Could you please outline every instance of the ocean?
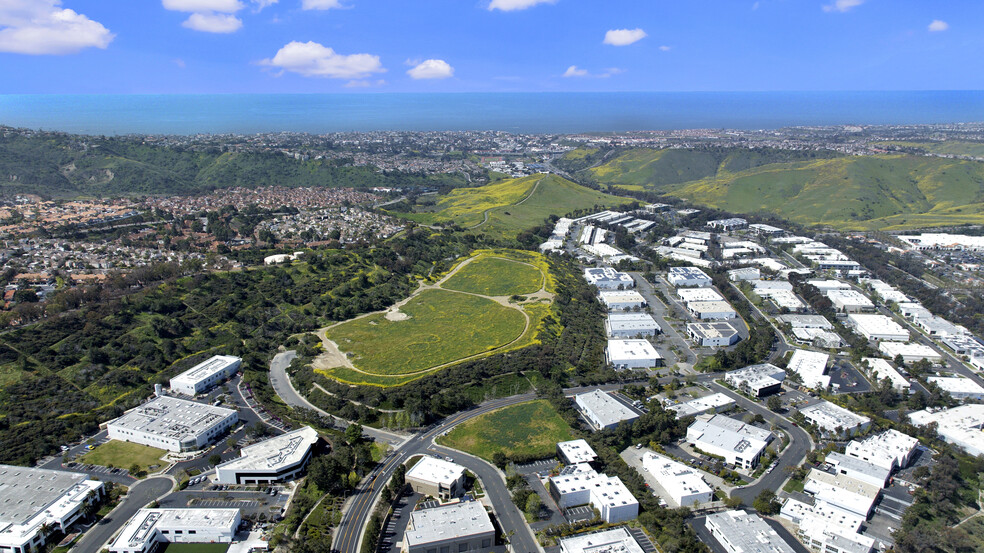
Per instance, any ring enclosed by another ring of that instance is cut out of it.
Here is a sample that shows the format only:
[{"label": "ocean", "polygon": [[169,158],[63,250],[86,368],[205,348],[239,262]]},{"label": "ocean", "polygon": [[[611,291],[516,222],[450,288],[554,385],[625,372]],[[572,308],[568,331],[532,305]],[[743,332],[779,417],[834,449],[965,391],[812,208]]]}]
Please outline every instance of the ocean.
[{"label": "ocean", "polygon": [[984,121],[984,91],[903,91],[895,92],[735,92],[647,93],[465,93],[439,94],[255,94],[189,95],[0,95],[0,125],[101,135],[138,134],[254,133],[287,131],[312,133],[395,130],[430,131],[493,130],[520,133],[564,133],[683,129],[771,129],[789,126],[870,125],[902,125]]}]

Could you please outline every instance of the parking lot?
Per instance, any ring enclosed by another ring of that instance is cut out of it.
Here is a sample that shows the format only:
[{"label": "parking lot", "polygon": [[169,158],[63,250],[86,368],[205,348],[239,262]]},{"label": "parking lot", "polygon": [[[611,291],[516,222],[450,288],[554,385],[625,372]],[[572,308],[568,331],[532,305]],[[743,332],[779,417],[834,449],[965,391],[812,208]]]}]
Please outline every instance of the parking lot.
[{"label": "parking lot", "polygon": [[268,517],[279,516],[288,499],[290,493],[285,492],[274,495],[261,491],[198,491],[184,490],[168,495],[160,501],[161,507],[172,508],[194,507],[199,508],[237,508],[242,509],[244,515],[254,514],[258,515],[262,514]]},{"label": "parking lot", "polygon": [[839,359],[834,361],[828,373],[831,379],[831,385],[835,393],[861,393],[871,391],[871,385],[858,370],[851,365],[848,361]]},{"label": "parking lot", "polygon": [[584,505],[570,508],[565,510],[564,516],[568,522],[573,523],[577,521],[591,519],[594,515],[594,509],[589,505]]},{"label": "parking lot", "polygon": [[515,466],[517,473],[525,476],[530,474],[547,472],[553,469],[560,462],[555,458],[547,459]]}]

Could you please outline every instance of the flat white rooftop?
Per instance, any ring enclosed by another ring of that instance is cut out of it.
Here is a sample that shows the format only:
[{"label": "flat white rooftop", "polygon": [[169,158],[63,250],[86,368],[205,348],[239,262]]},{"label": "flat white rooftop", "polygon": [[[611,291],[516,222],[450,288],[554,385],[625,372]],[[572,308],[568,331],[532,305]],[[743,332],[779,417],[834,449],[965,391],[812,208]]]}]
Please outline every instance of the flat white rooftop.
[{"label": "flat white rooftop", "polygon": [[955,397],[971,395],[979,395],[984,396],[984,388],[971,379],[964,377],[928,377],[927,381],[935,384],[942,390],[948,392]]},{"label": "flat white rooftop", "polygon": [[557,443],[557,446],[563,456],[571,463],[587,463],[592,461],[597,458],[597,455],[587,442],[583,439]]},{"label": "flat white rooftop", "polygon": [[829,359],[829,354],[806,350],[796,349],[793,354],[788,364],[788,370],[795,372],[801,377],[803,384],[809,388],[814,388],[818,386],[825,388],[830,384],[830,377],[825,374],[826,370],[826,365]]},{"label": "flat white rooftop", "polygon": [[607,347],[609,359],[614,362],[619,361],[636,361],[655,360],[662,359],[662,357],[648,340],[642,339],[609,339],[607,343]]},{"label": "flat white rooftop", "polygon": [[860,334],[870,339],[881,339],[897,341],[905,341],[909,339],[909,331],[905,329],[890,318],[884,315],[878,314],[850,314],[847,318],[849,324],[853,325]]},{"label": "flat white rooftop", "polygon": [[968,404],[943,410],[928,409],[910,413],[909,418],[912,424],[918,426],[925,426],[933,422],[937,423],[937,432],[949,442],[964,448],[970,455],[980,455],[984,453],[984,405],[978,404]]},{"label": "flat white rooftop", "polygon": [[717,301],[724,301],[723,296],[713,289],[709,288],[682,288],[677,290],[677,294],[684,303],[694,302]]},{"label": "flat white rooftop", "polygon": [[911,388],[911,384],[906,378],[885,359],[877,358],[863,358],[862,361],[867,363],[872,373],[877,380],[882,380],[887,378],[892,383],[893,387],[899,390]]},{"label": "flat white rooftop", "polygon": [[935,362],[942,360],[942,355],[929,346],[914,343],[908,344],[900,342],[888,341],[883,341],[878,344],[879,350],[888,357],[893,358],[900,354],[907,362],[922,359],[927,359],[928,361]]},{"label": "flat white rooftop", "polygon": [[234,410],[166,396],[162,396],[154,399],[126,413],[108,424],[132,431],[143,432],[173,439],[183,439],[195,437],[227,417],[236,413]]},{"label": "flat white rooftop", "polygon": [[451,505],[415,511],[411,513],[409,525],[404,536],[404,542],[407,547],[423,544],[455,539],[487,533],[494,533],[494,529],[488,514],[482,504],[475,500]]},{"label": "flat white rooftop", "polygon": [[236,521],[240,514],[240,509],[188,508],[164,509],[142,509],[129,519],[108,549],[131,549],[138,548],[146,544],[156,528],[175,530],[235,529]]},{"label": "flat white rooftop", "polygon": [[910,456],[919,444],[918,439],[909,436],[893,429],[889,429],[879,434],[869,436],[863,439],[854,440],[847,444],[845,451],[848,456],[859,458],[890,470],[904,467]]},{"label": "flat white rooftop", "polygon": [[758,515],[740,510],[714,513],[707,516],[706,521],[707,527],[715,538],[724,545],[726,550],[735,553],[794,553],[795,551],[781,536]]},{"label": "flat white rooftop", "polygon": [[601,301],[607,304],[616,303],[645,303],[644,297],[638,292],[631,290],[604,290],[599,292],[599,297]]},{"label": "flat white rooftop", "polygon": [[249,471],[274,472],[282,468],[291,466],[302,461],[311,447],[318,442],[318,431],[306,426],[279,436],[242,448],[240,457],[218,465],[217,469]]},{"label": "flat white rooftop", "polygon": [[631,535],[625,527],[614,528],[614,529],[577,535],[560,540],[561,553],[644,553],[643,549]]},{"label": "flat white rooftop", "polygon": [[653,475],[672,497],[684,497],[699,494],[710,494],[714,491],[703,479],[700,473],[688,466],[660,454],[649,452],[644,456],[643,463],[644,468]]},{"label": "flat white rooftop", "polygon": [[406,472],[406,478],[412,478],[420,481],[429,482],[437,484],[454,482],[460,478],[464,473],[466,469],[462,466],[455,463],[428,456],[424,456],[410,469]]},{"label": "flat white rooftop", "polygon": [[682,417],[690,415],[696,415],[718,410],[722,410],[727,407],[735,405],[735,400],[723,393],[717,393],[694,399],[675,405],[670,406],[669,409],[676,411],[678,417]]},{"label": "flat white rooftop", "polygon": [[600,390],[592,390],[594,391],[576,395],[575,400],[579,403],[595,417],[600,421],[603,426],[608,426],[624,420],[630,420],[638,418],[638,414],[606,393]]},{"label": "flat white rooftop", "polygon": [[229,368],[230,366],[241,362],[241,358],[233,356],[218,355],[214,356],[207,360],[178,375],[171,379],[171,388],[182,384],[191,386],[214,375],[222,372]]},{"label": "flat white rooftop", "polygon": [[835,404],[826,401],[822,401],[814,405],[800,409],[801,413],[808,418],[813,420],[821,428],[828,431],[833,431],[839,427],[847,431],[853,429],[859,425],[870,423],[870,419],[865,416],[857,414]]},{"label": "flat white rooftop", "polygon": [[794,328],[815,328],[828,330],[833,329],[833,325],[824,317],[820,315],[788,314],[777,317],[779,321],[790,324]]}]

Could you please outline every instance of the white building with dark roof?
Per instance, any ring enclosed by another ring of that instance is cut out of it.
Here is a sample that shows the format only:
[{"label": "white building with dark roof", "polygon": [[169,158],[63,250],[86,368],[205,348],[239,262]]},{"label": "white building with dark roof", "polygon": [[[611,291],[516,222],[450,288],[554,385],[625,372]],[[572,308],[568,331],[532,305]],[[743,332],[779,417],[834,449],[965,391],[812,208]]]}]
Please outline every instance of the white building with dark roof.
[{"label": "white building with dark roof", "polygon": [[413,511],[403,538],[402,553],[431,553],[439,551],[445,553],[457,552],[491,551],[495,545],[495,529],[485,508],[479,501],[468,501],[449,505]]},{"label": "white building with dark roof", "polygon": [[607,335],[612,338],[626,338],[650,336],[656,336],[660,331],[660,327],[653,317],[647,313],[616,313],[609,314],[605,321],[605,327]]},{"label": "white building with dark roof", "polygon": [[104,497],[104,483],[89,479],[86,474],[29,467],[0,465],[0,553],[26,553],[40,550],[45,543],[48,533],[41,531],[45,528],[56,529],[66,534],[74,523],[83,517],[86,504],[99,502]]},{"label": "white building with dark roof", "polygon": [[231,543],[241,522],[240,509],[192,508],[148,508],[140,510],[126,522],[123,528],[107,548],[112,553],[150,553],[161,543]]},{"label": "white building with dark roof", "polygon": [[815,425],[824,432],[837,435],[852,435],[862,432],[870,426],[871,422],[870,418],[855,413],[837,405],[826,401],[822,401],[816,404],[800,409],[800,413],[804,415],[808,422]]},{"label": "white building with dark roof", "polygon": [[240,453],[240,457],[217,465],[216,470],[215,482],[222,484],[258,484],[293,480],[300,476],[310,460],[319,438],[317,431],[306,426],[243,448]]},{"label": "white building with dark roof", "polygon": [[239,369],[242,359],[234,356],[217,355],[193,367],[170,380],[170,388],[175,392],[190,396],[194,396],[206,392],[219,383],[233,376]]},{"label": "white building with dark roof", "polygon": [[162,395],[128,412],[107,424],[108,436],[113,439],[132,442],[168,450],[173,452],[194,451],[204,447],[228,430],[239,421],[237,411]]},{"label": "white building with dark roof", "polygon": [[614,428],[621,422],[625,421],[632,422],[639,418],[638,413],[601,390],[594,390],[590,392],[574,395],[574,402],[580,412],[596,430],[610,429]]}]

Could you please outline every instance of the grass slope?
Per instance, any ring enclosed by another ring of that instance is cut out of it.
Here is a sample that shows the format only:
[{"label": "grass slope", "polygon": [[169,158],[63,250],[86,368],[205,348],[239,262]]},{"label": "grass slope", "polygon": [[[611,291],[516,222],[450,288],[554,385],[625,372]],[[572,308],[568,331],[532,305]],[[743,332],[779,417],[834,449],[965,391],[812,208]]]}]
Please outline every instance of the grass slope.
[{"label": "grass slope", "polygon": [[160,458],[165,454],[165,450],[135,443],[116,440],[112,440],[104,444],[98,446],[81,457],[82,462],[95,465],[128,469],[135,464],[139,465],[142,470],[147,470],[150,466],[163,464]]},{"label": "grass slope", "polygon": [[502,296],[516,294],[530,294],[539,290],[542,286],[544,277],[540,270],[535,267],[511,260],[499,257],[482,257],[471,262],[445,282],[441,287],[446,289],[492,296]]},{"label": "grass slope", "polygon": [[935,142],[903,141],[887,141],[874,143],[874,145],[881,145],[891,149],[906,151],[922,152],[945,155],[952,155],[978,157],[984,157],[984,142],[945,141]]},{"label": "grass slope", "polygon": [[565,441],[573,439],[570,428],[567,424],[546,400],[538,400],[508,407],[474,418],[454,428],[448,435],[437,438],[438,443],[491,461],[494,454],[500,452],[511,458],[527,458],[548,457],[554,453],[557,442]]},{"label": "grass slope", "polygon": [[441,290],[425,290],[400,309],[410,318],[400,321],[391,321],[379,313],[344,323],[328,330],[328,337],[336,343],[341,351],[349,354],[353,364],[362,371],[383,375],[404,375],[426,370],[436,366],[502,346],[520,337],[525,327],[525,319],[519,311],[502,306],[487,298]]}]

